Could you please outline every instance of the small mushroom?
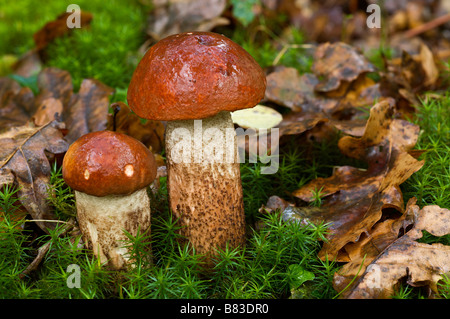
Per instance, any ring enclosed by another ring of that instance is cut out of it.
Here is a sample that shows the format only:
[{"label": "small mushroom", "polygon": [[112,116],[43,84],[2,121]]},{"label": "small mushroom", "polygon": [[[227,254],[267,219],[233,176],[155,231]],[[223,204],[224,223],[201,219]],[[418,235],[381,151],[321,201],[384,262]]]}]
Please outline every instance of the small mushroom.
[{"label": "small mushroom", "polygon": [[127,97],[130,108],[139,116],[146,119],[167,121],[165,141],[167,158],[168,186],[170,209],[181,225],[181,234],[190,241],[197,253],[203,254],[208,258],[215,253],[216,248],[224,249],[227,244],[231,247],[236,247],[245,243],[245,216],[235,131],[230,112],[241,109],[253,107],[265,96],[266,78],[262,69],[257,63],[243,48],[224,36],[210,32],[188,32],[170,36],[159,41],[147,51],[134,72],[128,91]]},{"label": "small mushroom", "polygon": [[81,137],[72,144],[65,155],[62,168],[64,181],[75,191],[77,219],[85,241],[102,263],[107,263],[113,269],[125,268],[129,263],[129,253],[124,246],[127,237],[125,231],[136,237],[137,232],[150,232],[150,200],[147,193],[147,188],[156,177],[156,165],[154,157],[150,150],[137,140],[124,134],[110,131],[100,131],[87,134]]}]

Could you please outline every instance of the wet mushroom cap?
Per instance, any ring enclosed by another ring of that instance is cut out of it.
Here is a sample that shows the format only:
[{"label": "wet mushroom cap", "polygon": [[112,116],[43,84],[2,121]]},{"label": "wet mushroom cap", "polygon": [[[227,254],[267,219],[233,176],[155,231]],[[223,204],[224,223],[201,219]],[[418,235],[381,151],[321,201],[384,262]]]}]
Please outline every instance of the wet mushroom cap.
[{"label": "wet mushroom cap", "polygon": [[137,140],[125,134],[109,131],[100,131],[87,134],[81,137],[70,146],[64,157],[62,170],[64,181],[73,189],[91,195],[100,197],[110,195],[127,195],[132,193],[149,185],[155,179],[157,170],[154,157],[150,150]]},{"label": "wet mushroom cap", "polygon": [[266,78],[263,70],[253,58],[240,46],[226,37],[216,33],[208,32],[187,32],[170,36],[159,41],[148,50],[136,68],[129,86],[127,98],[131,109],[139,116],[146,119],[170,121],[175,120],[200,119],[212,116],[221,111],[232,111],[252,107],[258,103],[265,96]]}]

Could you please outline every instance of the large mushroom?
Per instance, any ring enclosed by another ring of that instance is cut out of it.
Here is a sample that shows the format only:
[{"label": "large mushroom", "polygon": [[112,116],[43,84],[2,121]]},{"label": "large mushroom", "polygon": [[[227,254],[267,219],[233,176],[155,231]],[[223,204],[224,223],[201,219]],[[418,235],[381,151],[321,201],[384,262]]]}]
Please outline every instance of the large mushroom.
[{"label": "large mushroom", "polygon": [[107,263],[110,268],[117,269],[125,268],[129,263],[129,251],[124,247],[127,237],[125,231],[136,237],[138,231],[149,234],[151,221],[150,200],[147,193],[147,187],[156,178],[156,165],[154,157],[147,147],[137,140],[124,134],[110,131],[100,131],[87,134],[81,137],[72,144],[65,155],[62,168],[63,176],[66,183],[74,190],[77,210],[77,219],[85,241],[102,263]]},{"label": "large mushroom", "polygon": [[262,69],[252,57],[241,47],[226,37],[212,32],[188,32],[170,36],[159,41],[147,51],[134,72],[128,91],[127,97],[130,108],[139,116],[146,119],[167,121],[165,143],[167,158],[168,186],[170,209],[181,225],[181,234],[188,239],[198,253],[203,254],[208,258],[215,253],[215,248],[224,249],[227,244],[231,247],[236,247],[245,243],[245,220],[238,154],[236,144],[236,135],[230,112],[241,109],[253,107],[265,96],[266,78]]}]

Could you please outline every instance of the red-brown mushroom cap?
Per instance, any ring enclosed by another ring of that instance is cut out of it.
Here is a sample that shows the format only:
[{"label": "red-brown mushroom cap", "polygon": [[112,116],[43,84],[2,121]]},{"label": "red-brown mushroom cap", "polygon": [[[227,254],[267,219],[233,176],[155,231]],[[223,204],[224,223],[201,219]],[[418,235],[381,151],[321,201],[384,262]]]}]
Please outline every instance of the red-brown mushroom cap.
[{"label": "red-brown mushroom cap", "polygon": [[93,196],[122,195],[130,194],[149,185],[155,179],[157,170],[155,160],[153,155],[149,149],[139,141],[125,134],[109,131],[99,131],[97,132],[89,133],[81,137],[70,146],[64,157],[62,169],[63,177],[66,183],[73,189]]},{"label": "red-brown mushroom cap", "polygon": [[155,120],[169,120],[200,119],[215,115],[221,111],[232,111],[255,106],[265,96],[266,78],[263,70],[251,56],[237,44],[226,37],[212,32],[187,32],[170,36],[159,41],[148,50],[136,68],[129,86],[127,98],[130,107],[139,117]]}]

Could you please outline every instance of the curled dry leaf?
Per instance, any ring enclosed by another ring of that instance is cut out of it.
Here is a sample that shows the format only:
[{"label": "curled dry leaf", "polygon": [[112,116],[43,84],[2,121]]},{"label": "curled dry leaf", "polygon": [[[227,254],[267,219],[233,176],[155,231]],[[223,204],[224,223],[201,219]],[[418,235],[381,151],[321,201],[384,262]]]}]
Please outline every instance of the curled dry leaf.
[{"label": "curled dry leaf", "polygon": [[279,67],[277,70],[267,75],[266,97],[268,100],[283,106],[289,107],[292,111],[297,112],[302,111],[308,113],[313,113],[322,112],[327,113],[335,107],[336,101],[318,96],[314,90],[314,88],[319,82],[317,78],[314,74],[306,73],[301,76],[295,68],[285,67]]},{"label": "curled dry leaf", "polygon": [[0,78],[0,82],[5,84],[0,91],[0,127],[7,128],[25,125],[32,119],[36,125],[44,125],[56,119],[64,122],[68,132],[66,138],[70,143],[86,133],[105,129],[108,115],[109,97],[113,93],[113,89],[96,80],[88,79],[83,80],[79,92],[74,93],[70,74],[66,71],[55,68],[45,68],[38,74],[37,83],[40,92],[36,95],[27,87],[20,88],[16,81],[5,78]]},{"label": "curled dry leaf", "polygon": [[[53,121],[43,126],[37,127],[31,124],[12,128],[0,135],[0,173],[0,187],[15,184],[19,189],[18,196],[21,202],[33,219],[42,220],[55,219],[49,208],[46,200],[47,196],[47,189],[50,178],[50,165],[47,157],[46,152],[53,154],[61,154],[68,150],[68,143],[64,140],[60,130],[63,126],[61,122]],[[36,223],[45,231],[49,228],[53,228],[55,225],[51,223],[41,222]]]},{"label": "curled dry leaf", "polygon": [[[72,13],[70,12],[65,12],[60,14],[56,19],[47,23],[38,31],[33,35],[34,41],[36,45],[37,50],[41,51],[45,49],[48,45],[50,43],[55,39],[71,32],[73,29],[69,28],[67,21]],[[91,13],[82,11],[80,13],[80,27],[85,27],[89,25],[93,17]]]},{"label": "curled dry leaf", "polygon": [[319,82],[317,78],[314,74],[304,74],[300,76],[295,68],[279,68],[267,76],[266,98],[270,101],[291,108],[293,112],[283,115],[283,121],[278,125],[280,129],[280,135],[289,135],[302,133],[314,127],[319,123],[328,122],[328,125],[349,134],[353,134],[356,136],[361,136],[367,121],[363,118],[363,111],[356,109],[359,107],[366,107],[381,97],[379,86],[363,74],[359,75],[353,82],[346,82],[341,87],[334,91],[323,93],[316,92],[314,88]]},{"label": "curled dry leaf", "polygon": [[23,125],[29,121],[29,120],[36,111],[36,105],[34,101],[34,95],[31,89],[27,87],[24,87],[17,90],[16,88],[4,92],[1,98],[0,103],[0,128],[5,129]]},{"label": "curled dry leaf", "polygon": [[[62,109],[59,114],[62,121],[66,124],[66,128],[68,132],[65,138],[70,144],[83,135],[94,131],[98,131],[106,129],[109,103],[109,99],[114,90],[108,86],[97,80],[91,79],[84,79],[77,94],[73,92],[73,86],[71,77],[69,72],[55,68],[46,68],[39,73],[38,78],[38,85],[40,92],[36,99],[36,104],[40,105],[45,102],[51,106],[60,109],[58,103],[62,104]],[[52,107],[49,107],[44,110],[46,114],[37,114],[41,117],[47,117],[52,118],[54,115]]]},{"label": "curled dry leaf", "polygon": [[170,35],[190,31],[209,31],[218,26],[229,24],[228,18],[220,17],[226,7],[226,0],[188,0],[178,1],[158,0],[153,2],[154,7],[147,20],[147,33],[157,41]]},{"label": "curled dry leaf", "polygon": [[438,87],[440,83],[440,70],[433,54],[426,44],[421,43],[419,51],[421,52],[417,55],[412,55],[403,50],[401,58],[385,61],[386,67],[386,71],[380,72],[380,89],[383,95],[395,98],[396,102],[396,108],[404,117],[414,112],[415,106],[419,104],[419,95],[425,91]]},{"label": "curled dry leaf", "polygon": [[314,74],[320,78],[324,78],[315,86],[315,90],[321,92],[327,92],[335,90],[344,82],[351,82],[357,79],[360,74],[376,71],[375,70],[374,66],[361,54],[353,47],[347,44],[340,42],[335,43],[325,43],[317,47],[314,58],[314,63],[312,69]]},{"label": "curled dry leaf", "polygon": [[[165,127],[162,121],[146,120],[145,121],[132,112],[128,106],[122,102],[116,102],[111,105],[112,109],[117,111],[116,116],[110,114],[108,117],[107,126],[107,130],[114,130],[118,132],[126,134],[140,141],[145,145],[150,148],[153,153],[160,153],[164,144],[164,137]],[[115,128],[114,125],[114,119],[115,121]]]},{"label": "curled dry leaf", "polygon": [[[437,293],[437,282],[442,279],[442,275],[450,272],[450,247],[439,243],[429,244],[417,242],[423,235],[424,230],[435,236],[442,236],[450,234],[450,210],[434,205],[424,207],[420,209],[415,203],[411,203],[405,215],[410,217],[413,222],[412,228],[387,246],[369,265],[363,265],[361,274],[348,289],[343,292],[342,297],[352,299],[360,298],[369,299],[389,298],[394,292],[394,288],[404,277],[409,285],[416,286],[428,286],[433,292]],[[399,228],[397,224],[394,228]]]},{"label": "curled dry leaf", "polygon": [[331,223],[329,238],[318,255],[323,258],[327,255],[331,259],[335,258],[339,261],[350,261],[349,254],[346,250],[346,244],[359,242],[362,234],[368,234],[376,223],[382,218],[383,210],[390,208],[402,213],[403,209],[402,195],[398,186],[423,166],[423,161],[419,161],[407,153],[414,145],[419,132],[417,126],[405,121],[392,119],[393,107],[387,99],[372,107],[370,116],[363,136],[359,138],[348,136],[342,138],[339,142],[339,148],[344,154],[367,162],[369,168],[362,170],[347,166],[337,168],[332,176],[328,178],[317,178],[292,194],[306,202],[312,202],[314,198],[314,192],[320,191],[322,195],[322,206],[313,209],[297,207],[297,215],[299,219],[305,218],[316,222],[320,221]]},{"label": "curled dry leaf", "polygon": [[92,132],[104,130],[106,129],[108,113],[109,101],[110,96],[114,91],[113,89],[97,80],[91,79],[83,79],[79,92],[72,95],[69,105],[64,111],[62,115],[62,119],[66,124],[69,131],[65,138],[70,144],[83,135]]}]

